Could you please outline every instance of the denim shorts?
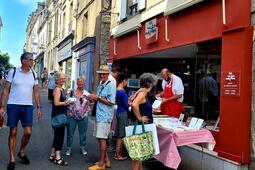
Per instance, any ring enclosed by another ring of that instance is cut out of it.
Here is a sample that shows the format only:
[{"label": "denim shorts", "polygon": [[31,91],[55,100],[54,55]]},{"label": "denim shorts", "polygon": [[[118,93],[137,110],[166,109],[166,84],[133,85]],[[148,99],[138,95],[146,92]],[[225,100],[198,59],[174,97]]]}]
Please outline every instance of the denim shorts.
[{"label": "denim shorts", "polygon": [[32,127],[33,121],[33,106],[31,105],[22,105],[8,104],[7,107],[7,126],[12,127],[17,127],[19,120],[21,121],[22,125],[22,127]]}]

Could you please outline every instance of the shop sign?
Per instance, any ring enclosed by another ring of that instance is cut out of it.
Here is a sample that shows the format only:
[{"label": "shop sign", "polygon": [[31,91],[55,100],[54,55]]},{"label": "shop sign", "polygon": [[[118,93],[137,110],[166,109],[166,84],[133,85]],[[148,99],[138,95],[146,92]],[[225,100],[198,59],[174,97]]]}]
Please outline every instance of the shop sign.
[{"label": "shop sign", "polygon": [[223,79],[221,87],[221,95],[227,97],[239,97],[240,95],[240,72],[222,72]]},{"label": "shop sign", "polygon": [[156,18],[153,19],[145,23],[145,43],[147,44],[151,44],[157,42],[158,38],[158,31],[157,22]]},{"label": "shop sign", "polygon": [[71,42],[69,43],[65,46],[63,48],[59,49],[58,54],[58,62],[60,62],[70,57],[71,57],[72,53],[71,55]]}]

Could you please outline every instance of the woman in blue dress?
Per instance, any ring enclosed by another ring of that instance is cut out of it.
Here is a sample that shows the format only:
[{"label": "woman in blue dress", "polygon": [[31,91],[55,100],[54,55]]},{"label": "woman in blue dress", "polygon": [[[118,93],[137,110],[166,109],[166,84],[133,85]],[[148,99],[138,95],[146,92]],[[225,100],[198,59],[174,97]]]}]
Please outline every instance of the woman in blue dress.
[{"label": "woman in blue dress", "polygon": [[[142,121],[147,124],[149,123],[153,123],[152,110],[152,106],[148,99],[147,100],[147,95],[151,90],[157,83],[157,77],[153,74],[149,73],[145,73],[141,75],[139,80],[140,82],[140,88],[136,93],[133,98],[132,103],[132,110],[133,114],[131,116],[131,120],[132,122],[136,121],[140,122]],[[142,161],[133,160],[132,163],[132,170],[142,170]]]}]

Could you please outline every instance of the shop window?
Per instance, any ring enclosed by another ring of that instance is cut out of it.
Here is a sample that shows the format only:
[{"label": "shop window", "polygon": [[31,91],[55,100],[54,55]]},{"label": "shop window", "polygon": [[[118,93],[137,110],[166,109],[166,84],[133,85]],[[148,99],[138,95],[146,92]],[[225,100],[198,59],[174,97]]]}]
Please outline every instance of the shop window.
[{"label": "shop window", "polygon": [[72,66],[72,59],[71,58],[67,60],[66,61],[65,73],[66,77],[66,89],[70,89],[71,87],[71,80]]},{"label": "shop window", "polygon": [[63,72],[63,62],[59,62],[59,72]]},{"label": "shop window", "polygon": [[[81,60],[80,59],[80,64],[79,75],[81,76],[88,77],[87,73],[88,67],[87,69],[88,65],[87,60],[83,60],[85,59]],[[88,83],[90,82],[86,81],[85,87],[87,90],[88,87]],[[84,58],[86,58],[85,56]]]},{"label": "shop window", "polygon": [[[184,87],[184,97],[183,104],[185,109],[184,113],[186,117],[197,117],[205,120],[204,126],[213,129],[219,117],[220,103],[220,87],[221,65],[221,39],[217,39],[190,45],[166,50],[144,55],[137,58],[129,59],[123,59],[116,62],[122,69],[126,71],[129,77],[138,78],[143,72],[151,72],[156,74],[159,78],[158,85],[153,89],[149,95],[149,99],[153,102],[156,94],[162,91],[162,85],[161,87],[162,80],[160,72],[164,68],[169,68],[171,72],[178,76],[182,79]],[[138,89],[128,89],[130,95],[133,91]]]}]

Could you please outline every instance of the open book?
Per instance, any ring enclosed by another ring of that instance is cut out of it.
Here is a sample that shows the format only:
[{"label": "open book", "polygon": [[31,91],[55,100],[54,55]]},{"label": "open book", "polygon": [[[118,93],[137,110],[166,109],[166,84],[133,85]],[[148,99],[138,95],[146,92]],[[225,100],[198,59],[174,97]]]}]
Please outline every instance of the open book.
[{"label": "open book", "polygon": [[158,99],[156,100],[155,100],[152,106],[153,109],[159,109],[162,102],[163,101]]},{"label": "open book", "polygon": [[193,130],[191,129],[196,130],[202,129],[201,128],[202,126],[204,121],[205,120],[201,119],[193,117],[190,122],[188,126],[188,129]]}]

